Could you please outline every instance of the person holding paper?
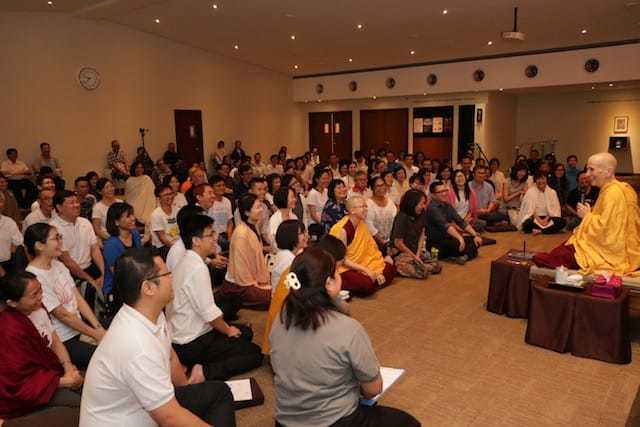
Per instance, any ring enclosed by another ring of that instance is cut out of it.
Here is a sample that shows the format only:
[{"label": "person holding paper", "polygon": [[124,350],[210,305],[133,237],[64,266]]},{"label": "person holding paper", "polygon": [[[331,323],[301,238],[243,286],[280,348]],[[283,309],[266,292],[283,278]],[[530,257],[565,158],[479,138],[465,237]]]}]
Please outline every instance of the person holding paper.
[{"label": "person holding paper", "polygon": [[555,190],[547,185],[547,176],[543,173],[536,173],[534,177],[535,185],[527,190],[522,201],[517,227],[525,233],[542,234],[551,234],[556,233],[562,230],[567,223],[561,216],[561,209],[558,197]]},{"label": "person holding paper", "polygon": [[404,411],[382,406],[359,406],[360,398],[370,399],[381,393],[383,387],[379,364],[367,333],[359,322],[340,312],[335,302],[339,296],[342,280],[336,269],[336,263],[330,254],[313,246],[295,258],[284,282],[289,291],[280,315],[275,319],[270,336],[272,366],[275,374],[274,382],[276,393],[276,426],[298,427],[315,426],[381,426],[408,427],[420,426],[420,422]]}]

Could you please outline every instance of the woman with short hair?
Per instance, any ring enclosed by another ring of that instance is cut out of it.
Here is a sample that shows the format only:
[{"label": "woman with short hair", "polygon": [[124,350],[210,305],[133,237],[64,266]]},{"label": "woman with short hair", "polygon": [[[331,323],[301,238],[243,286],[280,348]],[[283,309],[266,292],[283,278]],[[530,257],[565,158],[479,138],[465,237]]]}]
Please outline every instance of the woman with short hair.
[{"label": "woman with short hair", "polygon": [[46,311],[42,307],[42,288],[35,275],[27,271],[23,271],[2,282],[0,289],[0,301],[7,306],[0,314],[0,345],[3,349],[2,363],[0,363],[0,419],[6,419],[25,415],[37,408],[62,406],[73,407],[80,407],[80,394],[70,391],[81,387],[83,379],[72,362],[67,351],[53,327]]},{"label": "woman with short hair", "polygon": [[269,245],[274,249],[276,249],[276,233],[280,224],[284,221],[291,220],[296,220],[298,219],[297,215],[293,213],[293,209],[296,207],[297,199],[296,194],[294,189],[289,187],[280,187],[274,194],[273,200],[277,210],[269,219],[269,236],[270,240]]},{"label": "woman with short hair", "polygon": [[97,236],[103,241],[108,239],[109,235],[106,229],[107,212],[109,208],[113,203],[121,202],[123,201],[115,197],[116,188],[112,180],[108,178],[99,178],[96,184],[96,190],[100,196],[100,200],[93,206],[91,217],[94,230]]},{"label": "woman with short hair", "polygon": [[278,228],[275,237],[275,242],[277,246],[277,252],[272,258],[270,265],[272,294],[275,293],[277,285],[283,272],[288,269],[296,255],[306,248],[308,243],[308,236],[304,224],[296,219],[290,219],[282,222]]},{"label": "woman with short hair", "polygon": [[396,205],[388,195],[389,188],[382,177],[376,177],[369,180],[369,186],[372,192],[372,197],[366,200],[368,209],[366,220],[367,225],[379,248],[384,255],[387,255],[387,250],[391,231],[394,219],[397,213],[397,209]]},{"label": "woman with short hair", "polygon": [[274,320],[270,335],[271,363],[275,374],[274,381],[276,396],[276,426],[298,427],[305,426],[389,426],[400,427],[421,425],[416,419],[401,410],[382,406],[359,406],[360,396],[369,399],[382,392],[382,381],[379,364],[367,333],[359,322],[341,312],[335,302],[341,290],[341,279],[331,255],[319,248],[309,248],[295,258],[285,282],[289,292],[279,317]]},{"label": "woman with short hair", "polygon": [[330,228],[347,214],[346,203],[348,193],[348,189],[343,180],[338,178],[331,181],[328,190],[328,199],[322,210],[322,225],[325,235],[330,229]]}]

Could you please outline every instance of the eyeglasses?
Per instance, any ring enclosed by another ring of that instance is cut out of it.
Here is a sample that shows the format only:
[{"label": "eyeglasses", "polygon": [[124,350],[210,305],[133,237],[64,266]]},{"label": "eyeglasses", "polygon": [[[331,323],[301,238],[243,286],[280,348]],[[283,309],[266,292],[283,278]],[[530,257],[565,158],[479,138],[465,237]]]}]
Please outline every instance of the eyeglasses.
[{"label": "eyeglasses", "polygon": [[216,236],[216,234],[214,231],[213,233],[207,234],[203,234],[203,235],[199,237],[201,238],[212,238]]},{"label": "eyeglasses", "polygon": [[167,272],[165,273],[160,274],[144,279],[147,281],[152,281],[163,277],[168,276],[172,274],[171,272]]}]

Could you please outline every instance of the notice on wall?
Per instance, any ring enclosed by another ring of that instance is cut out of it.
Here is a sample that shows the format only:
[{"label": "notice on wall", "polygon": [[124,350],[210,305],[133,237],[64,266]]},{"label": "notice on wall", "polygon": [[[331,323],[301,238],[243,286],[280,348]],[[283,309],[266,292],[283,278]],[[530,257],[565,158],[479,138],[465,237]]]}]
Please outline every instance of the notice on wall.
[{"label": "notice on wall", "polygon": [[443,117],[434,117],[433,120],[433,128],[432,132],[435,133],[442,133],[443,131]]},{"label": "notice on wall", "polygon": [[413,132],[416,133],[423,133],[423,119],[421,118],[414,118],[413,121]]}]

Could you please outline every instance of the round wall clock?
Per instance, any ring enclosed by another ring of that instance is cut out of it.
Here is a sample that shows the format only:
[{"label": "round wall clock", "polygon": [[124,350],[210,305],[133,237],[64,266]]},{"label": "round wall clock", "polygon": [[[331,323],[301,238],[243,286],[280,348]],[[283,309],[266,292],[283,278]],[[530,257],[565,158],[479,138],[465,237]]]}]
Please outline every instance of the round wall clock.
[{"label": "round wall clock", "polygon": [[100,86],[101,82],[101,77],[99,73],[95,68],[89,67],[82,67],[78,73],[77,77],[78,81],[82,87],[88,90],[95,90]]}]

